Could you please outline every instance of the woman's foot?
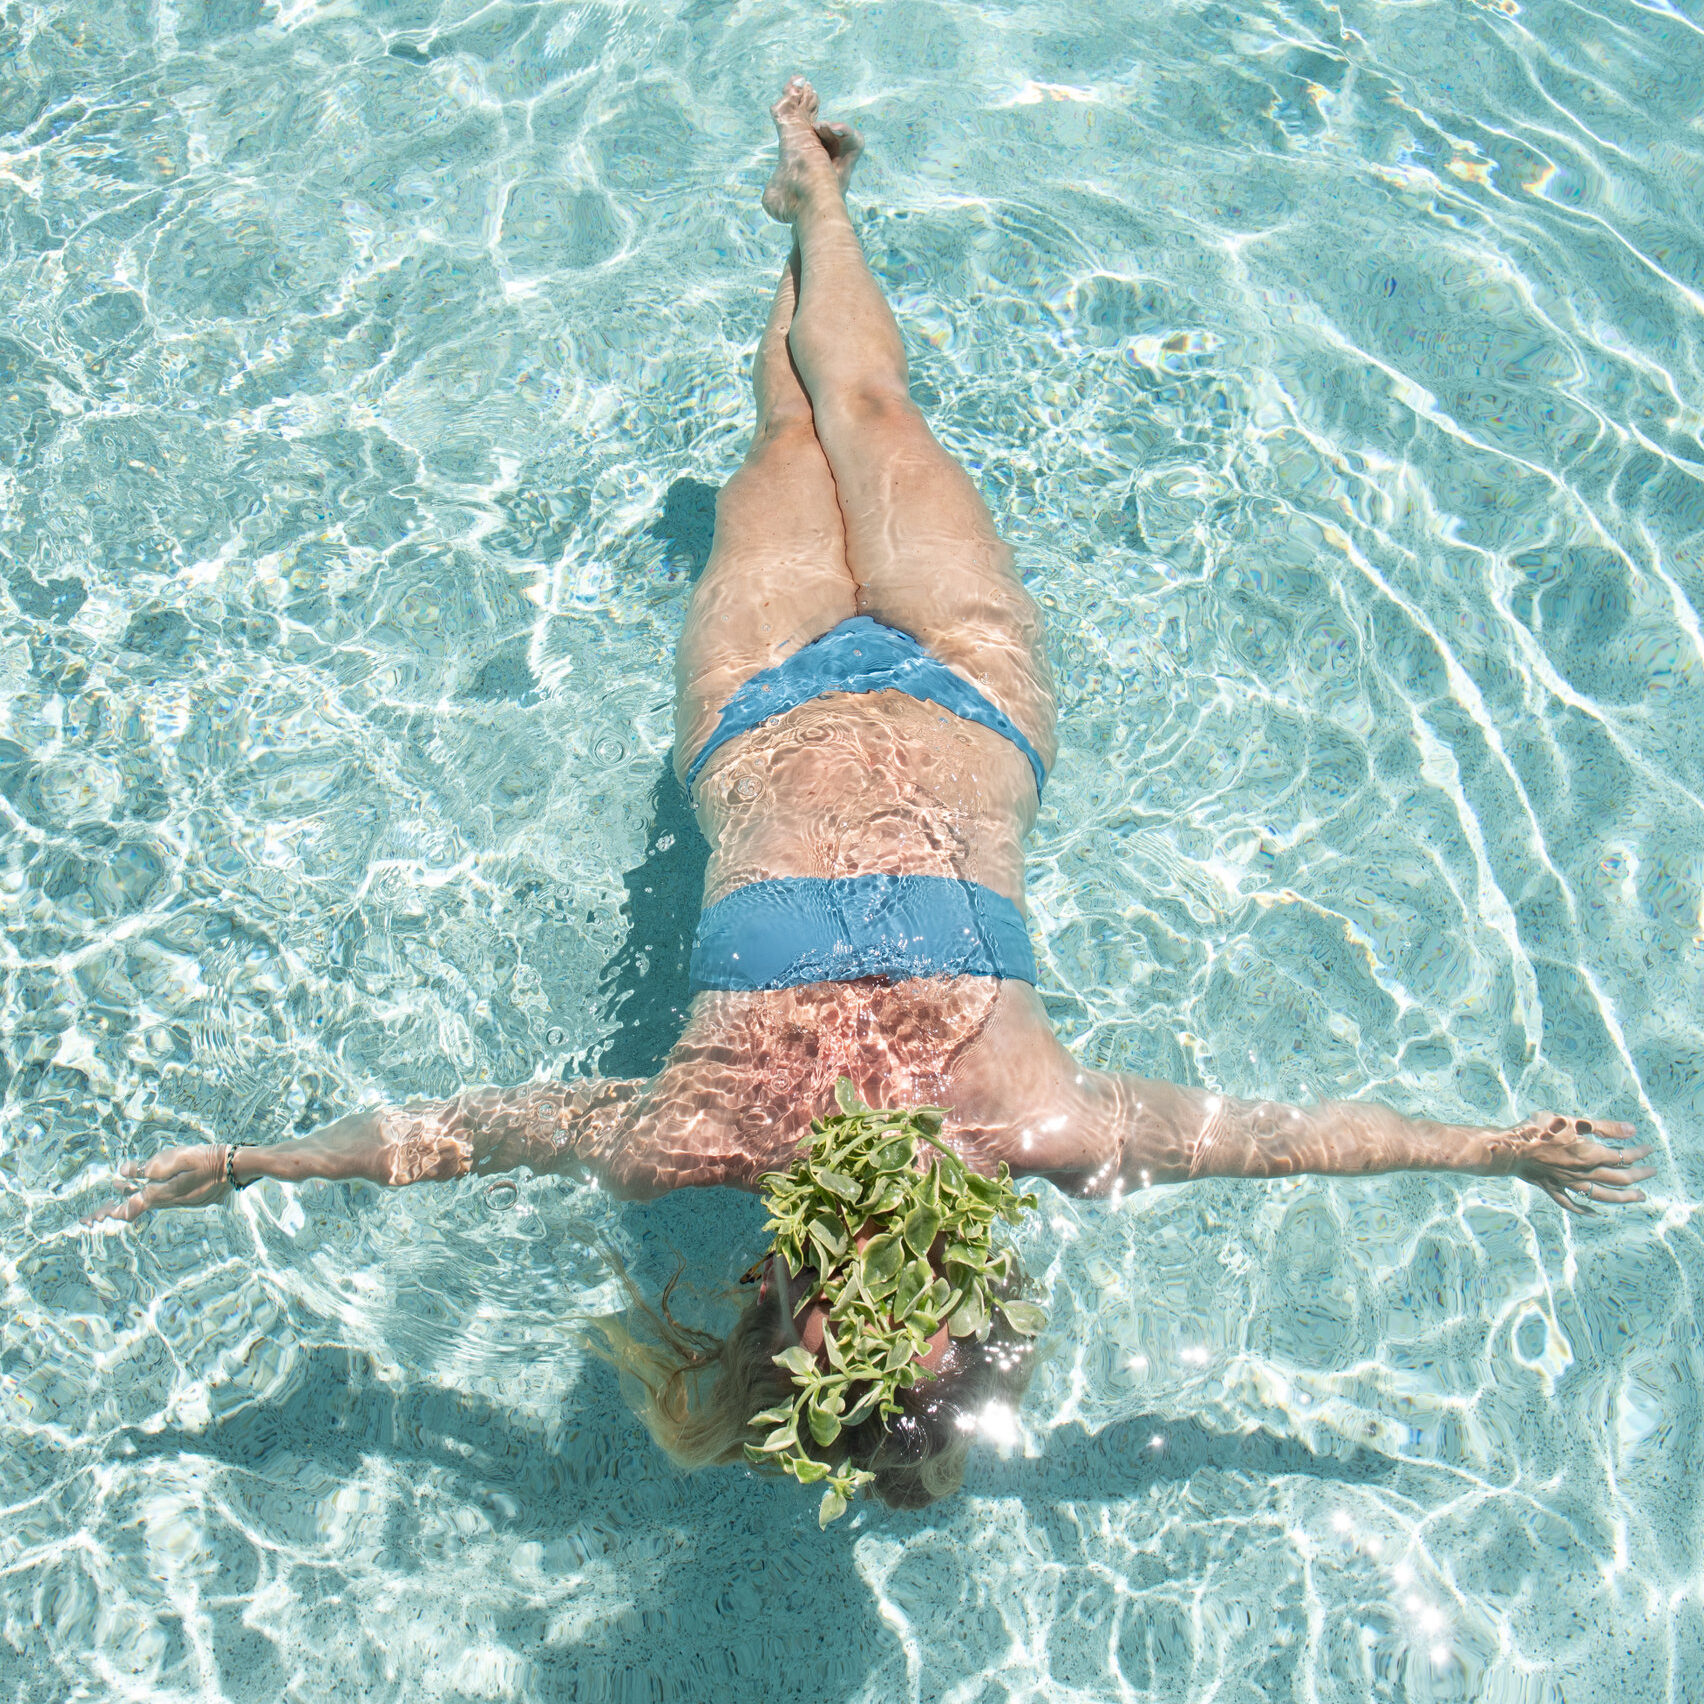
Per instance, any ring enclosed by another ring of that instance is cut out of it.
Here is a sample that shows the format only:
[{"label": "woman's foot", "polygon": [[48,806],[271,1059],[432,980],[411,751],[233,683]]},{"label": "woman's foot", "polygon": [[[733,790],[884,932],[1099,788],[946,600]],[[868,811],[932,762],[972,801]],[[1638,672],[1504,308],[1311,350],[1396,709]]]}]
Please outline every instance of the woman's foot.
[{"label": "woman's foot", "polygon": [[847,123],[832,122],[815,125],[816,135],[833,164],[842,197],[847,191],[855,164],[865,144],[860,133]]},{"label": "woman's foot", "polygon": [[779,135],[780,157],[762,199],[763,207],[776,221],[792,223],[808,199],[832,185],[835,193],[842,193],[863,142],[847,124],[817,125],[817,95],[805,78],[794,76],[771,111]]}]

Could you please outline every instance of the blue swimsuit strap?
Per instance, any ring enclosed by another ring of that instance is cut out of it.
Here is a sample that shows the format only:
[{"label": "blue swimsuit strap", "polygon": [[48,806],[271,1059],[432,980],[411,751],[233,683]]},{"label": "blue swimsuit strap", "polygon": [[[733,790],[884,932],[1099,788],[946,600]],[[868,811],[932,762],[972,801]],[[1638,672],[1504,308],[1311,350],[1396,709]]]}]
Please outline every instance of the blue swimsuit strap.
[{"label": "blue swimsuit strap", "polygon": [[737,888],[702,912],[693,947],[689,980],[692,990],[756,991],[880,976],[896,979],[983,975],[1034,984],[1037,970],[1025,920],[1014,901],[979,884],[942,876],[870,874],[841,878],[790,877],[760,881]]},{"label": "blue swimsuit strap", "polygon": [[939,706],[962,719],[978,723],[1010,740],[1032,766],[1039,795],[1046,778],[1041,755],[1010,718],[976,688],[928,652],[913,636],[862,615],[845,620],[829,633],[743,683],[723,707],[718,724],[685,773],[689,789],[712,753],[727,741],[814,698],[833,692],[865,693],[894,689]]}]

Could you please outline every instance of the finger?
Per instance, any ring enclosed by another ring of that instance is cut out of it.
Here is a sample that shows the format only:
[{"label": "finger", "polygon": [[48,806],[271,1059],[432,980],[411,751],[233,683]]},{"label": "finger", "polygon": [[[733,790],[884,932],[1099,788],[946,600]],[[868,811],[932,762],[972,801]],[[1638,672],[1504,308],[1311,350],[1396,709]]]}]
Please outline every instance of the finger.
[{"label": "finger", "polygon": [[[1594,1144],[1587,1143],[1582,1145],[1593,1147],[1597,1153],[1612,1153],[1621,1161],[1637,1160],[1653,1152],[1650,1144],[1644,1144],[1636,1149],[1618,1148],[1609,1148],[1600,1143]],[[1592,1133],[1600,1136],[1607,1134],[1601,1128]],[[1615,1140],[1625,1140],[1618,1136]]]},{"label": "finger", "polygon": [[1618,1151],[1588,1142],[1581,1141],[1571,1145],[1552,1157],[1550,1162],[1558,1168],[1581,1174],[1600,1167],[1620,1164],[1623,1158]]},{"label": "finger", "polygon": [[1592,1200],[1615,1203],[1638,1202],[1645,1200],[1644,1192],[1634,1188],[1614,1188],[1598,1182],[1589,1186]]},{"label": "finger", "polygon": [[1618,1141],[1630,1141],[1636,1136],[1636,1126],[1628,1122],[1604,1120],[1590,1120],[1590,1127],[1597,1134],[1608,1139]]},{"label": "finger", "polygon": [[1641,1182],[1655,1175],[1656,1168],[1645,1166],[1630,1167],[1605,1165],[1598,1167],[1580,1176],[1576,1181],[1583,1183],[1604,1183],[1619,1186]]},{"label": "finger", "polygon": [[1559,1186],[1546,1182],[1539,1185],[1548,1196],[1567,1212],[1584,1216],[1595,1216],[1594,1210],[1587,1204],[1575,1201]]},{"label": "finger", "polygon": [[1626,1141],[1636,1134],[1634,1125],[1620,1121],[1588,1118],[1579,1118],[1572,1121],[1576,1134],[1594,1134],[1609,1140]]},{"label": "finger", "polygon": [[83,1222],[89,1224],[110,1218],[127,1223],[134,1222],[153,1205],[153,1190],[144,1190],[131,1195],[119,1202],[108,1204],[85,1218]]},{"label": "finger", "polygon": [[1648,1147],[1636,1150],[1614,1149],[1587,1143],[1578,1147],[1562,1162],[1580,1170],[1593,1169],[1608,1166],[1625,1167],[1636,1162],[1651,1151]]}]

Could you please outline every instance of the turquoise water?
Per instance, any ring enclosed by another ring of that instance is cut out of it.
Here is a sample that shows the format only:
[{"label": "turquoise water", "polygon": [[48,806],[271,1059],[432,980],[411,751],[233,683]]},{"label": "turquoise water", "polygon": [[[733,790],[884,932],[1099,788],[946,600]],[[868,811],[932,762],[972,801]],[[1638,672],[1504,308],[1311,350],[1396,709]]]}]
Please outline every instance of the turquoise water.
[{"label": "turquoise water", "polygon": [[[87,3],[7,6],[0,22],[0,713],[5,1109],[0,1156],[0,1699],[1496,1700],[1504,1704],[1704,1699],[1704,1542],[1698,1474],[1704,834],[1703,30],[1666,4],[754,4]],[[974,470],[1053,622],[1066,743],[1032,850],[1034,932],[1052,1012],[1090,1059],[1249,1093],[1379,1096],[1409,1110],[1491,1121],[1543,1106],[1635,1119],[1659,1150],[1649,1206],[1571,1222],[1518,1183],[1434,1178],[1197,1185],[1095,1207],[1050,1194],[1022,1239],[1054,1324],[1020,1427],[978,1453],[961,1496],[919,1515],[866,1506],[825,1536],[798,1487],[670,1469],[568,1329],[614,1296],[590,1240],[607,1235],[655,1282],[684,1254],[707,1306],[762,1245],[756,1203],[720,1193],[632,1208],[557,1180],[404,1192],[262,1184],[231,1209],[94,1235],[77,1226],[116,1161],[175,1140],[282,1135],[361,1102],[577,1068],[647,1071],[671,1038],[702,850],[667,773],[667,664],[714,500],[750,429],[744,373],[784,242],[759,211],[773,93],[798,68],[869,135],[858,214],[941,438]]]}]

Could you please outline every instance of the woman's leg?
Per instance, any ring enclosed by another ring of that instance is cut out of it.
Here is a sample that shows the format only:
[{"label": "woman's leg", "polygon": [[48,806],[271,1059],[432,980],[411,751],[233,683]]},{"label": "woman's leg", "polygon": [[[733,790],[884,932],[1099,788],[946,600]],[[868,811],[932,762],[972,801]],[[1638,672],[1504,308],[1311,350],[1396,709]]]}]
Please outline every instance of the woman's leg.
[{"label": "woman's leg", "polygon": [[802,264],[799,299],[789,334],[791,353],[813,409],[816,436],[829,463],[844,519],[847,564],[857,585],[859,611],[914,635],[944,661],[974,680],[1016,721],[1050,763],[1054,754],[1054,703],[1039,614],[970,477],[938,444],[909,396],[906,362],[897,325],[865,261],[847,211],[832,151],[856,141],[844,127],[817,127],[815,92],[795,77],[772,111],[780,138],[780,160],[763,201],[772,216],[793,226]]},{"label": "woman's leg", "polygon": [[692,597],[676,658],[676,769],[681,775],[713,729],[723,703],[746,679],[824,634],[855,613],[855,588],[847,568],[843,525],[835,484],[815,432],[811,404],[793,367],[787,341],[797,302],[798,259],[796,251],[782,277],[752,369],[758,416],[752,445],[743,465],[719,494],[711,556]]}]

